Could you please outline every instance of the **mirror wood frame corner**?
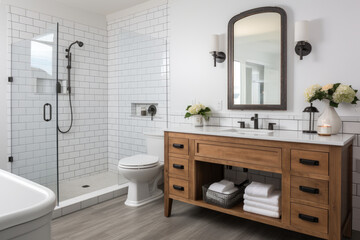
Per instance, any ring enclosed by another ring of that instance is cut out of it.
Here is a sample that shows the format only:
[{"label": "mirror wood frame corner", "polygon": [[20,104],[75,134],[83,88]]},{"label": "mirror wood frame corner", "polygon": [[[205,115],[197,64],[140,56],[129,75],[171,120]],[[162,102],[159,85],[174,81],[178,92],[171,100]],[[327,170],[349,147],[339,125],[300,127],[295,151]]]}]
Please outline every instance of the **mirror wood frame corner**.
[{"label": "mirror wood frame corner", "polygon": [[[228,109],[233,110],[287,110],[287,16],[285,10],[279,7],[260,7],[243,12],[237,15],[230,19],[228,26]],[[236,22],[244,18],[255,15],[261,13],[277,13],[280,15],[281,21],[280,19],[281,25],[280,27],[281,31],[281,44],[280,49],[281,51],[280,56],[281,60],[280,65],[280,104],[235,104],[234,101],[234,34],[234,26]]]}]

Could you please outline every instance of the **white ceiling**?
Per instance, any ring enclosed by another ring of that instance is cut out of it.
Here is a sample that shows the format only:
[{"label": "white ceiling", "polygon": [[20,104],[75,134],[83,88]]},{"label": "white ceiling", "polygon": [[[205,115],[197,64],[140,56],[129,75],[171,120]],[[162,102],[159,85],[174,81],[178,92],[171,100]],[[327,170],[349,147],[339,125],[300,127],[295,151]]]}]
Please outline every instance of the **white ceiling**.
[{"label": "white ceiling", "polygon": [[103,15],[107,15],[111,13],[131,7],[148,1],[150,0],[53,0],[55,1],[63,4],[67,6],[98,14]]}]

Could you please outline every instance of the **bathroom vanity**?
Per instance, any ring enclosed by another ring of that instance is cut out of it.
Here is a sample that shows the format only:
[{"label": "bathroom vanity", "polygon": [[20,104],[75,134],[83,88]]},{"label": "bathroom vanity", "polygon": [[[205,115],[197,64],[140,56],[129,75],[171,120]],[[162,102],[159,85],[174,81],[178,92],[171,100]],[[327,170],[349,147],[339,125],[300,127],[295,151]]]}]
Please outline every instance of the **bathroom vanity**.
[{"label": "bathroom vanity", "polygon": [[[322,137],[295,131],[253,132],[242,132],[235,129],[215,127],[203,127],[205,128],[177,129],[169,129],[165,131],[165,151],[164,184],[165,216],[169,217],[171,213],[172,201],[176,200],[266,224],[326,239],[340,240],[342,235],[351,236],[352,222],[352,144],[353,136],[340,134],[329,137]],[[243,204],[227,209],[205,203],[202,199],[202,185],[222,180],[224,176],[224,166],[233,166],[281,174],[281,189],[282,193],[281,218],[277,219],[250,213],[243,211]]]}]

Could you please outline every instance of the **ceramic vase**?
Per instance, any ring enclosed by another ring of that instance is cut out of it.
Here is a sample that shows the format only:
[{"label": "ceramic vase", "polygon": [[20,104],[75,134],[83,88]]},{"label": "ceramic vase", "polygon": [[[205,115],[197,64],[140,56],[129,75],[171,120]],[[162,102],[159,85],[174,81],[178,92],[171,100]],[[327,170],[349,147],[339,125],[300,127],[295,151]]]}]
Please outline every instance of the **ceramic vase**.
[{"label": "ceramic vase", "polygon": [[193,126],[196,127],[202,127],[203,125],[203,116],[201,115],[194,115],[192,116],[193,122]]},{"label": "ceramic vase", "polygon": [[326,102],[325,108],[323,112],[319,117],[317,122],[317,126],[326,126],[330,125],[331,127],[331,134],[338,134],[341,128],[341,124],[342,124],[341,120],[335,109],[329,105],[329,102]]}]

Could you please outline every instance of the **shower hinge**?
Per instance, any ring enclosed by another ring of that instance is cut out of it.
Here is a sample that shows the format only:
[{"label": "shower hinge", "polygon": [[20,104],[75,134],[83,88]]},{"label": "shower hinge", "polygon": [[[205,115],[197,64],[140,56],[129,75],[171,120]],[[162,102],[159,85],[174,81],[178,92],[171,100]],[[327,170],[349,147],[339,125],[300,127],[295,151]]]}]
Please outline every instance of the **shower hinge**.
[{"label": "shower hinge", "polygon": [[13,162],[13,156],[9,156],[8,159],[9,162]]},{"label": "shower hinge", "polygon": [[13,77],[8,77],[8,82],[13,82]]}]

